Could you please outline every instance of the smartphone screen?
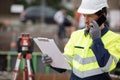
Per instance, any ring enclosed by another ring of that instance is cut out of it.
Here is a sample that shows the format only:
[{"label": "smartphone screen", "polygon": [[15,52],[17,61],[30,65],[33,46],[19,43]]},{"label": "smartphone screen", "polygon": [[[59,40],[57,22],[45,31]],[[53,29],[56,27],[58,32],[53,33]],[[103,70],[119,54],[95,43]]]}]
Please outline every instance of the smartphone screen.
[{"label": "smartphone screen", "polygon": [[96,21],[99,26],[100,26],[106,21],[106,17],[103,15],[101,15]]}]

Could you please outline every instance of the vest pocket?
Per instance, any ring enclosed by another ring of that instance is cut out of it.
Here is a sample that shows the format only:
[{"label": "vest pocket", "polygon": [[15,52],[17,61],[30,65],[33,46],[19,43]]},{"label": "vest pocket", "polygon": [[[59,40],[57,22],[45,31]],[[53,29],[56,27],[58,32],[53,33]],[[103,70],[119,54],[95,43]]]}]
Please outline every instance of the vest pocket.
[{"label": "vest pocket", "polygon": [[80,46],[74,46],[74,53],[77,54],[82,54],[84,51],[84,47]]},{"label": "vest pocket", "polygon": [[85,48],[81,46],[74,46],[74,48],[78,48],[83,49]]}]

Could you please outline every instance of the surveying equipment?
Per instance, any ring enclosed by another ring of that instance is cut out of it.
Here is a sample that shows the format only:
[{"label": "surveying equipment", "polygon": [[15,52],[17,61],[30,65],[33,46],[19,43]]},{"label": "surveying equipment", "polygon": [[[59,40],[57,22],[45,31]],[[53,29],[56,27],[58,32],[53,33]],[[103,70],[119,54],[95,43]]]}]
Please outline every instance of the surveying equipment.
[{"label": "surveying equipment", "polygon": [[[12,78],[11,80],[16,80],[18,73],[21,59],[23,58],[25,62],[22,64],[24,64],[23,67],[24,67],[23,72],[23,80],[35,80],[34,76],[32,75],[35,74],[34,70],[33,70],[32,59],[32,55],[34,43],[32,38],[30,37],[29,33],[24,33],[20,35],[22,36],[18,37],[17,46],[17,48],[18,54],[15,66]],[[31,72],[33,71],[33,73]]]}]

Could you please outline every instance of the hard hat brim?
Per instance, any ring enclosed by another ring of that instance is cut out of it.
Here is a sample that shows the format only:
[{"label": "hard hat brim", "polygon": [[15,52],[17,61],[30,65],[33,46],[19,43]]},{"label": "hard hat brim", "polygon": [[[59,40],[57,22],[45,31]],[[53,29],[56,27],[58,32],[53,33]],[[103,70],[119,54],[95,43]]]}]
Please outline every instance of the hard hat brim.
[{"label": "hard hat brim", "polygon": [[79,8],[78,11],[78,13],[85,14],[93,14],[97,12],[98,11],[99,11],[99,9],[97,10],[88,10],[90,9],[86,10],[88,9],[83,9]]}]

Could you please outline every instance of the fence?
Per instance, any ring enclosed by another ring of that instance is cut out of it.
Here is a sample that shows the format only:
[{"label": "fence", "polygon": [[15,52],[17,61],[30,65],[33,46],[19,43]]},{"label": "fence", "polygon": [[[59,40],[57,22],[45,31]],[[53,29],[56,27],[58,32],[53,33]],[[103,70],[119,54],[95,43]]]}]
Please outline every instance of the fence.
[{"label": "fence", "polygon": [[[70,75],[70,71],[65,72],[67,73],[61,73],[63,74],[58,73],[50,68],[46,66],[44,66],[44,65],[41,61],[41,53],[39,52],[33,52],[32,57],[33,64],[33,68],[36,74],[35,75],[37,79],[35,80],[69,80]],[[12,72],[15,66],[17,55],[19,53],[15,52],[0,52],[0,57],[1,61],[0,59],[0,65],[3,65],[1,66],[0,67],[0,71],[3,71]],[[17,78],[17,80],[22,80],[22,75],[23,77],[22,73],[23,65],[22,64],[24,60],[23,58],[21,61],[19,70],[20,72]],[[9,78],[5,80],[9,80],[11,78],[9,77]],[[12,75],[11,73],[10,75]],[[1,77],[0,79],[1,80]]]}]

